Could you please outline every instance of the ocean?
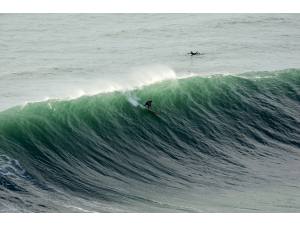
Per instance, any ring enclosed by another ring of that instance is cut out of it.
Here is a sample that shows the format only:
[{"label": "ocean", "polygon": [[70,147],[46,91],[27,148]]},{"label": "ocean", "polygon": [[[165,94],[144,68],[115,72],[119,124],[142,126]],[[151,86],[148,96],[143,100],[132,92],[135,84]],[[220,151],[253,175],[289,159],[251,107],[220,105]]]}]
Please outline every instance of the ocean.
[{"label": "ocean", "polygon": [[[0,14],[0,212],[300,212],[300,14]],[[152,109],[155,113],[149,111],[142,106],[148,99],[152,99]],[[201,55],[189,56],[189,51],[199,51]]]}]

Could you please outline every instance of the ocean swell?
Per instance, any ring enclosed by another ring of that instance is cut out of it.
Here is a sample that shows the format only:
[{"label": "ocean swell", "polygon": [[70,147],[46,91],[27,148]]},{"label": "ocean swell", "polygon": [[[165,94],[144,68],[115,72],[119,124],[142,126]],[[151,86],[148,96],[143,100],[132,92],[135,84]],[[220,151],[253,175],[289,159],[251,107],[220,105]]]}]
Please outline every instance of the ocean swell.
[{"label": "ocean swell", "polygon": [[[286,168],[280,169],[281,165],[299,158],[300,138],[300,70],[291,69],[274,72],[252,72],[240,75],[195,77],[165,81],[129,91],[118,91],[90,96],[84,96],[71,100],[50,100],[14,107],[0,113],[0,194],[10,207],[17,211],[70,211],[65,202],[68,196],[76,196],[79,201],[69,203],[75,207],[84,206],[86,210],[99,211],[201,211],[201,207],[191,200],[184,200],[187,192],[196,192],[196,197],[211,190],[241,190],[245,187],[260,187],[277,180],[272,174],[276,167],[280,172],[276,174],[284,182],[298,186],[297,182],[286,174]],[[55,196],[54,201],[25,203],[28,194],[40,199],[44,196]],[[153,99],[153,109],[157,114],[147,111],[142,105],[149,98]],[[16,191],[18,195],[18,203],[12,203],[11,199]],[[161,196],[169,196],[169,201]]]}]

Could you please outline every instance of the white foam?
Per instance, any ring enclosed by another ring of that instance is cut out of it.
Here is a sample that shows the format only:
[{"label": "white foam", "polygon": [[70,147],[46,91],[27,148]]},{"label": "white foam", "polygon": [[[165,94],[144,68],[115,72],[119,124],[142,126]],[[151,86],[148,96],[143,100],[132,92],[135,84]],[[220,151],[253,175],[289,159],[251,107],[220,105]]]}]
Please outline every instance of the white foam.
[{"label": "white foam", "polygon": [[139,101],[140,99],[138,97],[129,93],[128,95],[127,93],[127,98],[129,103],[135,107],[142,107],[142,103],[141,105]]},{"label": "white foam", "polygon": [[170,80],[177,79],[177,76],[175,72],[170,68],[166,66],[160,65],[154,65],[150,66],[146,66],[138,68],[133,69],[128,75],[126,79],[129,82],[123,86],[124,89],[128,89],[137,88],[156,83],[166,80]]},{"label": "white foam", "polygon": [[[50,99],[59,101],[62,100],[71,100],[79,98],[83,96],[91,96],[96,95],[102,93],[109,93],[117,91],[128,92],[128,91],[141,88],[145,86],[164,81],[169,80],[185,79],[186,78],[198,76],[203,77],[210,77],[214,74],[198,74],[194,73],[184,74],[176,74],[174,70],[169,67],[164,65],[157,65],[140,66],[132,69],[128,72],[113,78],[107,79],[109,78],[94,79],[91,81],[83,82],[77,85],[68,86],[68,84],[63,84],[66,86],[64,92],[58,94],[54,96],[48,96],[40,100],[27,101],[22,104],[22,108],[26,106],[29,103],[41,102],[46,101]],[[128,95],[127,98],[130,103],[135,107],[140,106],[139,100],[136,96]],[[232,73],[213,73],[216,74],[228,75]],[[51,105],[48,106],[51,108]]]},{"label": "white foam", "polygon": [[21,177],[25,177],[25,175],[26,171],[22,168],[18,160],[14,159],[11,159],[9,156],[5,155],[0,155],[0,175],[5,176],[12,176],[16,175]]},{"label": "white foam", "polygon": [[[167,80],[172,80],[177,79],[176,73],[170,68],[166,66],[160,65],[152,65],[150,66],[145,66],[132,69],[126,74],[121,75],[117,78],[109,80],[102,78],[93,80],[92,82],[82,83],[80,87],[72,87],[70,92],[70,88],[66,89],[64,96],[57,97],[57,95],[51,99],[66,100],[76,99],[84,96],[91,96],[96,95],[102,93],[108,93],[116,91],[124,91],[124,92],[144,87],[145,86],[160,82]],[[129,101],[135,106],[138,106],[138,101],[135,97],[131,96]]]}]

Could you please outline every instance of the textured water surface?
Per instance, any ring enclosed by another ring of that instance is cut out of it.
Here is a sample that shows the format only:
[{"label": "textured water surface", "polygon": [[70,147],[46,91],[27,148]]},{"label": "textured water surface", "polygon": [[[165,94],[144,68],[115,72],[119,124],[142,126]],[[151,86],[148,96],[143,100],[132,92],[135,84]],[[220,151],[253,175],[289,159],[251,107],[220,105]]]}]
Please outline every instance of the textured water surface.
[{"label": "textured water surface", "polygon": [[[43,14],[11,15],[1,14],[0,22],[0,212],[299,212],[300,204],[300,57],[300,16],[296,14],[154,14]],[[142,106],[148,98],[152,98],[154,113],[148,111]],[[192,50],[200,51],[203,55],[192,57],[185,54]]]}]

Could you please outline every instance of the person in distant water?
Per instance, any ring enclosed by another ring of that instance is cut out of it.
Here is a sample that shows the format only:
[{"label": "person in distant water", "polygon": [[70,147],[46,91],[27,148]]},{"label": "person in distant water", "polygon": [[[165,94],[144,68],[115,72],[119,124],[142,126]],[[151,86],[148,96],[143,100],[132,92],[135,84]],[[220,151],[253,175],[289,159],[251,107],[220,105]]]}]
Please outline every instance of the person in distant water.
[{"label": "person in distant water", "polygon": [[189,54],[192,56],[195,55],[200,55],[200,54],[197,50],[197,52],[190,51],[192,52],[188,53]]},{"label": "person in distant water", "polygon": [[146,107],[147,107],[148,110],[151,109],[152,104],[152,100],[150,99],[147,101],[146,102],[144,105]]}]

